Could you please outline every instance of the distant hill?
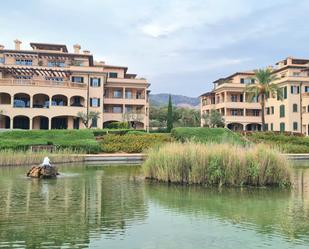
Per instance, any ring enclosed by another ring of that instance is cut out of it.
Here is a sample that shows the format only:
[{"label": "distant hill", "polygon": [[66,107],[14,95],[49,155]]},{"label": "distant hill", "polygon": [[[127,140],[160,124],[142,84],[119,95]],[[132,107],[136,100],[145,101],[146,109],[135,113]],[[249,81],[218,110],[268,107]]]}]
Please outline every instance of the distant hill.
[{"label": "distant hill", "polygon": [[[189,108],[199,108],[199,106],[200,102],[198,97],[194,98],[195,97],[189,97],[181,95],[171,95],[172,99],[172,102],[174,106]],[[161,93],[163,94],[150,94],[150,104],[153,106],[159,107],[162,106],[167,106],[168,104],[168,100],[169,94]]]}]

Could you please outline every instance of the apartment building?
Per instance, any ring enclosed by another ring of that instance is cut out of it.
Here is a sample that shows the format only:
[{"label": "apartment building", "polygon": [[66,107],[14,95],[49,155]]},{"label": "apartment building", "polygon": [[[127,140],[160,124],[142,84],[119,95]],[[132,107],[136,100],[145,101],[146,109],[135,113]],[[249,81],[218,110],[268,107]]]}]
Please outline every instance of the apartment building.
[{"label": "apartment building", "polygon": [[[224,118],[226,127],[232,130],[261,130],[260,104],[256,100],[252,102],[251,101],[244,91],[247,84],[254,83],[253,77],[255,73],[250,71],[248,72],[237,72],[224,78],[214,81],[214,89],[210,92],[208,92],[200,96],[201,115],[208,113],[213,109],[214,109],[220,112]],[[201,122],[201,126],[204,126],[204,121],[202,117]]]},{"label": "apartment building", "polygon": [[[278,62],[271,70],[276,77],[275,85],[277,83],[282,94],[283,98],[279,100],[277,96],[270,96],[266,103],[265,110],[265,115],[266,129],[273,131],[284,131],[301,133],[309,135],[309,59],[298,59],[290,57]],[[200,96],[201,104],[201,114],[209,113],[211,109],[218,110],[223,116],[227,127],[233,130],[261,130],[261,108],[257,99],[249,100],[244,91],[246,84],[254,83],[254,71],[251,72],[240,72],[218,80],[214,82],[214,89],[210,92],[204,94]],[[200,125],[204,126],[203,119]]]},{"label": "apartment building", "polygon": [[77,113],[87,113],[91,111],[100,112],[99,119],[91,120],[92,128],[102,128],[115,121],[128,121],[132,127],[139,129],[148,129],[149,119],[149,112],[148,89],[150,85],[145,78],[138,78],[136,74],[130,74],[127,67],[109,65],[104,62],[95,62],[93,56],[88,50],[81,51],[81,45],[74,45],[73,52],[69,52],[66,45],[58,44],[30,43],[32,50],[22,50],[20,41],[15,39],[15,49],[7,49],[0,44],[0,129],[78,129],[85,128]]}]

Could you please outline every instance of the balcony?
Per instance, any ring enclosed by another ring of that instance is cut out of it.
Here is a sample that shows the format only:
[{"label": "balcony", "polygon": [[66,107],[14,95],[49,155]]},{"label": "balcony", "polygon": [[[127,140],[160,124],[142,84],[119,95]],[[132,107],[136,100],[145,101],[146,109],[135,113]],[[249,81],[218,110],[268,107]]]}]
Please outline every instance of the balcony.
[{"label": "balcony", "polygon": [[87,89],[87,84],[76,83],[69,81],[60,81],[44,80],[24,79],[6,79],[2,78],[1,80],[0,78],[0,85],[7,86],[46,86],[64,88],[70,88],[83,89]]}]

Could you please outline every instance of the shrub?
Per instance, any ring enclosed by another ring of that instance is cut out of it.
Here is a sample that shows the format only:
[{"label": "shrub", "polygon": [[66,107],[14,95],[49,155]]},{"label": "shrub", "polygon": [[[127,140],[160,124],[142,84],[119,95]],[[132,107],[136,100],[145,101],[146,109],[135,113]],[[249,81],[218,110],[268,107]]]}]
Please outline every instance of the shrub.
[{"label": "shrub", "polygon": [[241,144],[245,144],[245,142],[240,135],[237,134],[227,129],[223,128],[208,128],[202,127],[204,128],[174,128],[171,133],[172,137],[181,142],[185,142],[189,140],[198,142],[207,143],[220,143],[225,142],[223,143]]},{"label": "shrub", "polygon": [[107,135],[105,134],[116,134],[123,135],[130,131],[134,131],[130,129],[95,129],[93,130],[92,131],[95,137]]},{"label": "shrub", "polygon": [[129,129],[129,123],[127,122],[113,122],[109,123],[106,127],[106,128],[111,129]]},{"label": "shrub", "polygon": [[253,147],[246,147],[228,144],[196,144],[191,142],[182,144],[176,143],[166,144],[160,147],[151,149],[148,154],[147,159],[143,165],[143,170],[146,178],[154,179],[165,182],[193,184],[239,186],[245,185],[258,186],[291,186],[291,169],[289,164],[285,157],[279,154],[277,150],[274,150],[261,145]]},{"label": "shrub", "polygon": [[101,148],[103,152],[111,153],[115,152],[138,153],[143,152],[144,150],[154,146],[162,144],[162,143],[170,141],[170,136],[166,134],[131,134],[121,135],[109,134],[102,137],[100,141]]}]

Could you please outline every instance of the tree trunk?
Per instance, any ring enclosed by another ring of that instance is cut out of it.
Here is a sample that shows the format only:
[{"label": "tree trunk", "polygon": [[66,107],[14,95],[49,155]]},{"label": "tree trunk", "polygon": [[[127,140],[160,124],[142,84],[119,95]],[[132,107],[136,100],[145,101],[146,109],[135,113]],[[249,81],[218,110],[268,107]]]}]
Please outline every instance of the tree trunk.
[{"label": "tree trunk", "polygon": [[261,96],[261,118],[262,124],[261,131],[264,131],[265,129],[265,96],[263,93]]}]

